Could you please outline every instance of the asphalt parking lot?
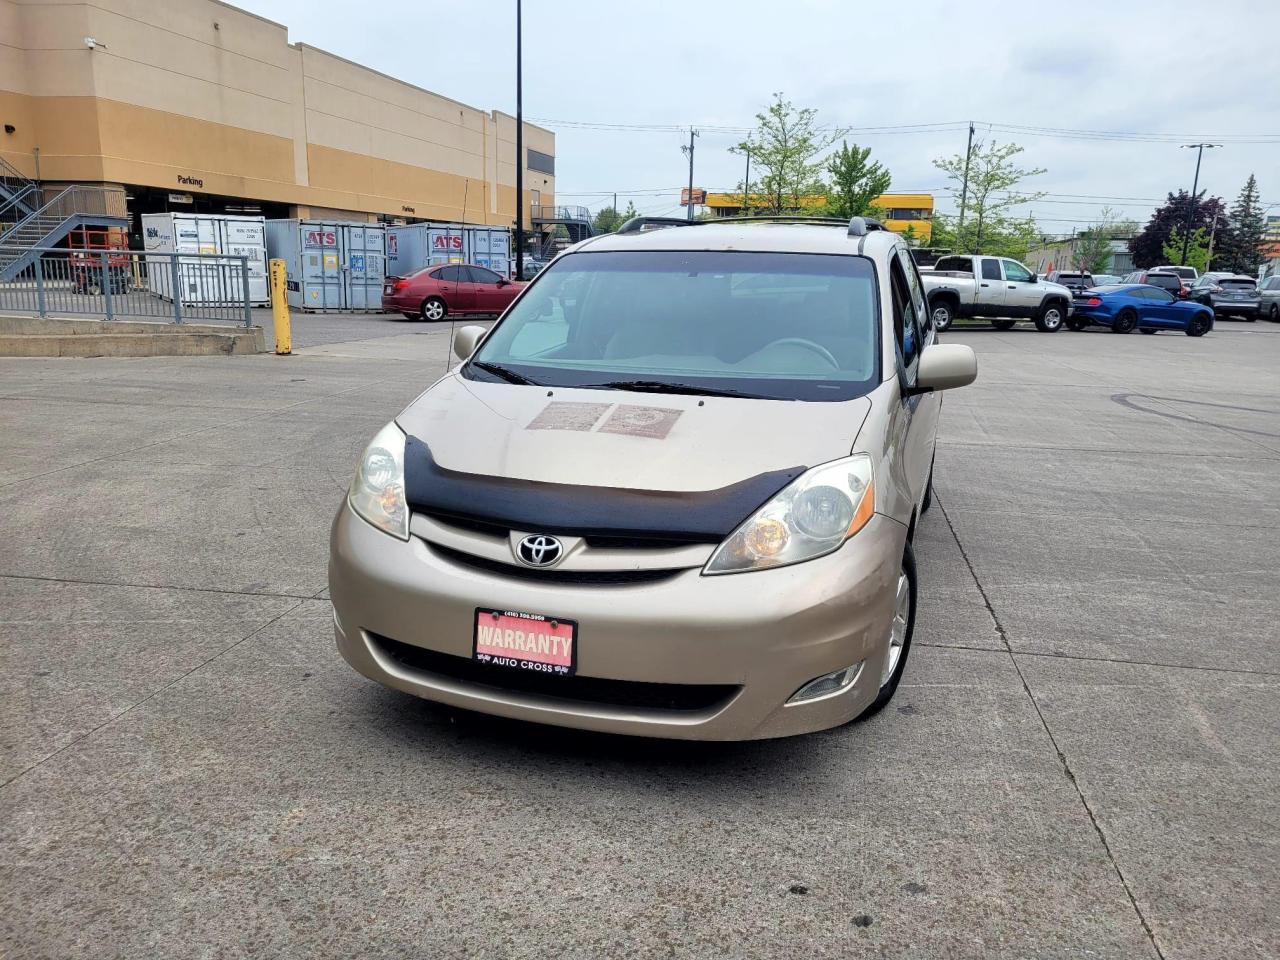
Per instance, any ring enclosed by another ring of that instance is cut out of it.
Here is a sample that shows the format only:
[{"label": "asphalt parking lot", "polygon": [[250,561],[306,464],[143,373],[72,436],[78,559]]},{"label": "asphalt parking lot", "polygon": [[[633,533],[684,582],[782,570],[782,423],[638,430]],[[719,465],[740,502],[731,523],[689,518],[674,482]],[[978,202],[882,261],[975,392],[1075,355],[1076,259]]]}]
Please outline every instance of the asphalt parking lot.
[{"label": "asphalt parking lot", "polygon": [[330,318],[295,330],[296,356],[0,361],[0,957],[566,957],[1273,958],[1280,955],[1280,598],[1280,326],[1225,322],[1205,338],[958,329],[948,337],[978,350],[980,382],[946,397],[937,459],[936,504],[917,530],[922,595],[913,653],[895,703],[876,719],[800,739],[732,745],[640,742],[525,726],[438,708],[363,681],[334,652],[326,588],[327,529],[365,440],[443,370],[448,326]]}]

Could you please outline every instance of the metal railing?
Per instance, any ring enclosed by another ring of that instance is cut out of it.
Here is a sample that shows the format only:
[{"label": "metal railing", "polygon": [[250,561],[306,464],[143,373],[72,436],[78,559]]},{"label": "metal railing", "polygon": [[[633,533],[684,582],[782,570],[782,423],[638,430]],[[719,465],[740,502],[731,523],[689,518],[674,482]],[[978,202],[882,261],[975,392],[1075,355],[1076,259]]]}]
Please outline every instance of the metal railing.
[{"label": "metal railing", "polygon": [[[265,288],[265,278],[254,276],[248,257],[211,254],[142,253],[125,250],[40,248],[40,255],[12,281],[0,282],[0,313],[52,317],[85,317],[107,320],[139,319],[177,323],[192,322],[236,323],[251,327],[253,296],[259,283]],[[0,261],[12,251],[0,245]]]},{"label": "metal railing", "polygon": [[571,205],[534,205],[531,212],[532,220],[566,220],[591,222],[590,210],[586,206]]}]

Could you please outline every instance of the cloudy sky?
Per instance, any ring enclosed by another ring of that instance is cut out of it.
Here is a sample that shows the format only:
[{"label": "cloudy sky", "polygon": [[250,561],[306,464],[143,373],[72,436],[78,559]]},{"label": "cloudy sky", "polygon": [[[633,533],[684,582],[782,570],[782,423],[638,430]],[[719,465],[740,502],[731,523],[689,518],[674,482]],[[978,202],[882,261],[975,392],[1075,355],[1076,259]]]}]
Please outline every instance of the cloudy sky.
[{"label": "cloudy sky", "polygon": [[[677,213],[678,189],[688,178],[679,128],[703,127],[696,150],[696,184],[709,189],[732,189],[742,180],[742,159],[728,153],[775,91],[817,111],[822,125],[855,128],[848,139],[868,146],[893,174],[893,190],[933,192],[943,213],[955,209],[947,182],[930,161],[964,150],[968,120],[976,121],[979,137],[1020,143],[1023,166],[1047,168],[1029,184],[1048,195],[1029,207],[1046,233],[1068,233],[1093,221],[1104,206],[1143,222],[1167,191],[1190,187],[1195,153],[1178,145],[1207,139],[1225,144],[1205,154],[1200,186],[1231,201],[1252,171],[1271,214],[1280,211],[1280,3],[1270,0],[1183,3],[1176,0],[1041,5],[945,2],[863,3],[820,0],[524,0],[524,114],[557,132],[557,199],[599,209],[617,195],[647,214]],[[291,40],[311,44],[474,106],[514,112],[514,0],[444,3],[437,0],[236,0],[238,5],[289,26]]]}]

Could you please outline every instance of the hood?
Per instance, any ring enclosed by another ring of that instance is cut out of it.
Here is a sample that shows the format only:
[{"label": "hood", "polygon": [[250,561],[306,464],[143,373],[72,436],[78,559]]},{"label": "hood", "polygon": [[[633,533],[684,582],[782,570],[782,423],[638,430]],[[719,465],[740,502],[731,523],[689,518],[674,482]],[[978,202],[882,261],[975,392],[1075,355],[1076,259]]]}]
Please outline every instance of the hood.
[{"label": "hood", "polygon": [[713,491],[766,472],[817,465],[848,454],[872,404],[866,397],[840,402],[797,402],[639,393],[609,390],[536,387],[465,380],[455,373],[442,379],[396,418],[406,433],[424,442],[438,466],[457,472],[550,483],[643,490]]}]

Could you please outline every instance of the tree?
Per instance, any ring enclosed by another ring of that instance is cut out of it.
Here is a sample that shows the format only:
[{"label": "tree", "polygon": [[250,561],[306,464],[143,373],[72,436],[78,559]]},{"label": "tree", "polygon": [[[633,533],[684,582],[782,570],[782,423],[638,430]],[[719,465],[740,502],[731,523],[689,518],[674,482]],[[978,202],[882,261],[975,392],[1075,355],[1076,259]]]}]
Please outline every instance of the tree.
[{"label": "tree", "polygon": [[[772,103],[764,111],[756,115],[757,129],[730,152],[741,154],[749,150],[753,167],[760,172],[752,185],[753,209],[758,199],[761,214],[804,210],[808,204],[808,198],[825,192],[820,176],[822,167],[819,155],[847,133],[847,129],[821,130],[816,125],[817,111],[811,108],[796,109],[781,93],[775,93]],[[745,192],[747,184],[740,184],[740,190]]]},{"label": "tree", "polygon": [[1030,250],[1041,243],[1041,235],[1032,219],[1018,220],[1000,218],[993,227],[990,221],[984,230],[981,250],[974,250],[971,245],[976,237],[976,231],[972,229],[970,221],[966,220],[963,230],[959,229],[958,216],[934,215],[930,247],[960,252],[979,253],[1025,261]]},{"label": "tree", "polygon": [[1265,237],[1265,220],[1261,209],[1258,189],[1255,176],[1251,173],[1232,208],[1228,219],[1229,225],[1219,244],[1220,256],[1215,259],[1222,269],[1255,277],[1264,259],[1261,250]]},{"label": "tree", "polygon": [[[1187,190],[1181,190],[1176,194],[1170,192],[1165,203],[1155,210],[1144,228],[1131,237],[1129,244],[1135,267],[1144,269],[1171,262],[1165,257],[1164,248],[1174,228],[1185,230],[1188,216],[1192,211],[1192,196]],[[1220,236],[1226,225],[1226,221],[1221,200],[1216,197],[1205,199],[1203,191],[1196,202],[1191,230],[1193,235],[1197,228],[1203,228],[1208,233]],[[1182,257],[1180,248],[1176,262]]]},{"label": "tree", "polygon": [[625,221],[625,216],[617,211],[613,206],[606,206],[597,212],[593,220],[593,229],[597,234],[611,233],[617,230]]},{"label": "tree", "polygon": [[1112,262],[1112,239],[1116,237],[1118,224],[1114,212],[1109,208],[1103,208],[1098,221],[1075,238],[1072,257],[1073,265],[1080,271],[1092,274],[1108,272]]},{"label": "tree", "polygon": [[1181,227],[1175,226],[1170,233],[1169,239],[1164,245],[1162,251],[1162,263],[1186,265],[1194,267],[1200,274],[1208,271],[1209,257],[1208,238],[1204,228],[1197,228],[1192,231],[1185,264],[1182,263],[1183,236]]},{"label": "tree", "polygon": [[827,191],[827,202],[823,212],[844,219],[856,216],[870,216],[878,211],[871,202],[890,190],[891,174],[878,162],[868,162],[871,151],[871,147],[861,148],[855,143],[852,147],[846,142],[828,158],[825,167],[832,180]]},{"label": "tree", "polygon": [[[1025,169],[1015,165],[1012,159],[1025,149],[1012,143],[974,141],[967,163],[964,153],[934,160],[934,166],[944,172],[954,183],[956,196],[964,195],[965,222],[961,225],[957,219],[952,230],[955,251],[974,254],[995,252],[992,246],[1005,245],[1011,240],[1020,243],[1025,233],[1022,223],[1009,215],[1012,208],[1040,199],[1044,193],[1025,193],[1017,189],[1024,179],[1046,173],[1043,168]],[[965,174],[968,169],[967,188]]]}]

